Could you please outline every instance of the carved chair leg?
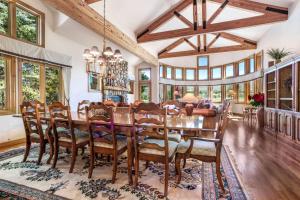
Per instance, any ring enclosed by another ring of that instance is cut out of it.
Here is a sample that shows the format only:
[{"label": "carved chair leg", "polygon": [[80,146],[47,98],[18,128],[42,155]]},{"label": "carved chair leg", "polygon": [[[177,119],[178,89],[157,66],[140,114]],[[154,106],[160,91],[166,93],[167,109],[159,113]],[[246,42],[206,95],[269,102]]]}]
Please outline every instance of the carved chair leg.
[{"label": "carved chair leg", "polygon": [[186,164],[187,157],[185,156],[184,155],[183,162],[183,168],[185,168]]},{"label": "carved chair leg", "polygon": [[53,168],[57,167],[56,166],[57,161],[58,159],[59,147],[57,139],[55,139],[54,142],[54,157],[52,167]]},{"label": "carved chair leg", "polygon": [[115,155],[113,157],[113,168],[112,183],[114,184],[116,179],[117,167],[118,162],[117,161],[118,157],[116,152]]},{"label": "carved chair leg", "polygon": [[54,146],[53,141],[54,141],[52,137],[49,136],[48,138],[50,149],[49,155],[50,153],[48,160],[47,159],[47,164],[51,164],[50,163],[53,157],[54,153]]},{"label": "carved chair leg", "polygon": [[107,162],[110,162],[111,157],[109,156],[111,155],[107,155]]},{"label": "carved chair leg", "polygon": [[81,152],[82,157],[83,156],[85,152],[85,146],[84,148],[83,146],[81,150],[83,150]]},{"label": "carved chair leg", "polygon": [[180,167],[181,159],[179,155],[180,154],[176,154],[175,161],[175,167],[177,178],[176,182],[178,183],[176,184],[179,184],[181,180],[181,171]]},{"label": "carved chair leg", "polygon": [[27,158],[29,154],[31,145],[31,141],[26,141],[26,148],[23,160],[23,162],[26,162]]},{"label": "carved chair leg", "polygon": [[134,162],[135,170],[135,175],[134,186],[136,187],[138,184],[139,168],[139,160],[138,156],[135,156],[135,164]]},{"label": "carved chair leg", "polygon": [[72,149],[71,164],[70,168],[69,173],[72,173],[75,165],[76,159],[78,153],[78,149],[75,145],[75,148],[73,145]]},{"label": "carved chair leg", "polygon": [[221,165],[220,158],[217,157],[216,164],[216,172],[218,181],[221,188],[224,193],[225,191],[224,186],[223,184],[221,172],[220,165]]},{"label": "carved chair leg", "polygon": [[43,142],[40,143],[40,147],[39,154],[37,164],[39,165],[41,162],[43,155],[45,151],[45,143]]},{"label": "carved chair leg", "polygon": [[145,165],[145,169],[148,169],[149,165],[149,161],[146,161]]},{"label": "carved chair leg", "polygon": [[92,176],[93,171],[94,167],[94,163],[95,157],[97,155],[98,155],[97,153],[96,155],[95,155],[94,150],[94,148],[92,147],[90,147],[90,162],[89,171],[88,178],[91,178]]},{"label": "carved chair leg", "polygon": [[165,176],[164,191],[164,196],[167,197],[168,193],[168,188],[169,174],[169,164],[168,160],[165,164]]}]

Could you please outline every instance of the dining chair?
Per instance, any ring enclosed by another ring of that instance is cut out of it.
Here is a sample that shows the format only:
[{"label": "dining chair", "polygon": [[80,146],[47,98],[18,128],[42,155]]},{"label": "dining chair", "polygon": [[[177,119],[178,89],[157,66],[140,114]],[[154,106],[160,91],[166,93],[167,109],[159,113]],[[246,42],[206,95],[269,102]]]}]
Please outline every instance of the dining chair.
[{"label": "dining chair", "polygon": [[88,100],[82,100],[82,101],[78,103],[77,109],[77,113],[84,113],[85,111],[85,107],[90,105],[90,101]]},{"label": "dining chair", "polygon": [[[20,109],[24,126],[26,137],[26,148],[23,160],[24,163],[26,161],[30,151],[31,145],[33,143],[38,143],[40,144],[40,148],[39,153],[37,164],[40,164],[44,153],[45,153],[46,149],[46,144],[50,141],[52,140],[50,135],[49,132],[49,127],[47,124],[43,124],[41,121],[40,114],[39,110],[40,110],[39,104],[37,104],[33,102],[25,102],[25,101],[20,105]],[[51,162],[50,161],[53,155],[53,149],[51,145],[50,146],[50,156],[47,162]]]},{"label": "dining chair", "polygon": [[111,107],[117,107],[117,103],[113,102],[115,101],[110,100],[106,100],[102,103],[106,106]]},{"label": "dining chair", "polygon": [[118,156],[124,153],[127,149],[127,138],[116,133],[114,125],[113,108],[100,103],[96,105],[91,105],[88,107],[86,107],[86,120],[88,125],[89,135],[90,162],[88,178],[92,177],[94,167],[95,155],[97,153],[109,155],[113,156],[113,168],[112,183],[114,183],[116,179],[117,168],[118,160]]},{"label": "dining chair", "polygon": [[175,166],[177,178],[177,183],[179,184],[181,180],[181,173],[180,164],[182,159],[191,158],[199,160],[205,162],[216,162],[216,172],[218,181],[221,188],[223,192],[225,192],[221,174],[221,154],[223,138],[227,126],[228,120],[228,111],[229,105],[220,116],[217,129],[216,130],[212,129],[202,129],[201,132],[214,132],[214,138],[191,137],[186,141],[182,141],[178,146],[175,159]]},{"label": "dining chair", "polygon": [[169,164],[172,160],[174,158],[178,143],[168,139],[168,130],[166,126],[166,109],[162,109],[157,105],[153,103],[141,103],[137,107],[132,114],[134,122],[135,154],[135,179],[134,184],[136,187],[138,183],[139,171],[139,160],[148,161],[163,163],[165,166],[165,176],[164,191],[164,195],[167,196],[168,190]]},{"label": "dining chair", "polygon": [[64,105],[60,102],[55,102],[49,106],[50,117],[51,125],[53,129],[54,137],[54,160],[51,168],[55,168],[57,162],[59,150],[60,147],[64,147],[70,149],[72,153],[71,158],[71,163],[69,173],[72,173],[75,165],[76,159],[78,153],[78,149],[86,146],[89,142],[89,136],[87,132],[82,131],[77,128],[75,128],[72,122],[71,112],[70,111],[70,107]]}]

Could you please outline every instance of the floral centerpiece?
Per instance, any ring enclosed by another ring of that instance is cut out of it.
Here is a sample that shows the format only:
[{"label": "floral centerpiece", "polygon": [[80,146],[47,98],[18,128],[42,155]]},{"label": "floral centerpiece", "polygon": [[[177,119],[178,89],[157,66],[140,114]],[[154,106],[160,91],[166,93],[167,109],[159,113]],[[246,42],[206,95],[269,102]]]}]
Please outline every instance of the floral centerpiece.
[{"label": "floral centerpiece", "polygon": [[256,94],[252,95],[254,96],[249,95],[248,98],[250,102],[249,103],[251,106],[256,107],[263,106],[264,104],[264,94],[262,93],[258,93]]},{"label": "floral centerpiece", "polygon": [[250,102],[249,103],[251,106],[256,107],[257,107],[256,115],[257,117],[258,125],[261,129],[264,125],[264,107],[263,109],[264,101],[264,94],[262,93],[259,93],[255,94],[253,96],[249,95],[248,98]]}]

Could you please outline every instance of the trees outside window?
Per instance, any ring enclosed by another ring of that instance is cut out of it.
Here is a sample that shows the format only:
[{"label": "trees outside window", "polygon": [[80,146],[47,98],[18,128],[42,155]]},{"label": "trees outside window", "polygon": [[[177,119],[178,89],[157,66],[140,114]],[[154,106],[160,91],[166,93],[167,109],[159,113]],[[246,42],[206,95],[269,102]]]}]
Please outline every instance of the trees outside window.
[{"label": "trees outside window", "polygon": [[238,85],[238,103],[245,103],[245,83],[241,83],[239,84]]},{"label": "trees outside window", "polygon": [[202,99],[208,99],[209,97],[208,90],[208,86],[198,86],[199,93],[199,97]]},{"label": "trees outside window", "polygon": [[56,101],[60,101],[61,82],[61,69],[57,67],[51,67],[47,66],[45,71],[46,73],[46,102],[48,105]]},{"label": "trees outside window", "polygon": [[5,34],[5,35],[8,34],[9,30],[9,10],[8,3],[9,2],[1,0],[3,1],[0,1],[0,33]]},{"label": "trees outside window", "polygon": [[25,101],[33,100],[38,99],[36,100],[41,100],[40,97],[40,68],[38,64],[34,64],[29,62],[24,62],[22,65],[22,96]]},{"label": "trees outside window", "polygon": [[141,85],[140,88],[140,100],[141,100],[146,103],[150,102],[151,100],[150,93],[150,89],[149,85]]},{"label": "trees outside window", "polygon": [[146,102],[150,102],[151,100],[151,69],[149,68],[147,69],[139,69],[139,99],[142,101]]},{"label": "trees outside window", "polygon": [[216,103],[220,103],[222,100],[222,89],[221,85],[216,85],[218,86],[212,86],[212,102]]},{"label": "trees outside window", "polygon": [[0,57],[0,110],[4,110],[6,109],[7,101],[7,83],[6,85],[7,79],[6,80],[7,75],[7,66],[6,61],[5,59]]},{"label": "trees outside window", "polygon": [[232,100],[233,98],[234,89],[233,84],[229,84],[231,85],[225,85],[225,98],[228,100]]}]

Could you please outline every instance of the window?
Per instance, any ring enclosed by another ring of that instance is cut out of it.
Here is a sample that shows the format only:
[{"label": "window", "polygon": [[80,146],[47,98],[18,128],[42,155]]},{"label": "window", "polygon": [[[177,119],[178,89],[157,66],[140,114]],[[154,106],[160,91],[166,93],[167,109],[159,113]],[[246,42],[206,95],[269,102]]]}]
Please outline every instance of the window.
[{"label": "window", "polygon": [[196,94],[195,93],[195,87],[193,86],[186,86],[186,93]]},{"label": "window", "polygon": [[176,93],[174,95],[176,100],[183,97],[184,95],[184,86],[175,86],[175,91]]},{"label": "window", "polygon": [[173,100],[173,86],[171,85],[166,85],[166,94],[167,100]]},{"label": "window", "polygon": [[148,69],[139,69],[139,100],[146,102],[150,102],[151,100],[151,70],[150,68]]},{"label": "window", "polygon": [[208,86],[200,86],[198,87],[199,93],[199,97],[202,99],[208,99],[209,98],[208,91]]},{"label": "window", "polygon": [[241,83],[239,84],[238,85],[238,103],[245,103],[245,83]]},{"label": "window", "polygon": [[12,1],[0,0],[0,33],[6,35],[15,39],[17,39],[37,45],[44,46],[44,33],[43,35],[44,29],[44,13],[43,13],[20,1]]},{"label": "window", "polygon": [[250,73],[256,72],[255,71],[255,61],[254,57],[251,57],[250,60]]},{"label": "window", "polygon": [[238,70],[238,75],[241,76],[241,75],[245,75],[245,61],[241,61],[238,66],[239,72]]},{"label": "window", "polygon": [[139,80],[142,81],[149,81],[151,78],[151,69],[141,69],[139,72]]},{"label": "window", "polygon": [[45,72],[46,90],[46,104],[48,105],[56,101],[60,101],[61,99],[61,95],[60,97],[61,91],[61,69],[57,67],[54,67],[46,66]]},{"label": "window", "polygon": [[62,101],[62,86],[61,75],[62,71],[60,67],[51,66],[49,65],[45,65],[24,60],[22,62],[20,59],[19,80],[19,94],[20,100],[19,105],[23,101],[36,100],[40,100],[38,101],[44,102],[49,105],[55,101]]},{"label": "window", "polygon": [[161,65],[159,69],[160,71],[159,70],[160,78],[163,78],[163,71],[164,67],[162,66]]},{"label": "window", "polygon": [[199,56],[198,59],[198,67],[208,67],[209,65],[209,57],[207,56]]},{"label": "window", "polygon": [[221,93],[223,92],[221,92],[222,88],[221,85],[216,85],[218,86],[212,86],[212,102],[217,103],[223,102],[222,101],[222,97]]},{"label": "window", "polygon": [[195,70],[193,69],[186,69],[186,80],[195,80]]},{"label": "window", "polygon": [[147,103],[151,101],[151,96],[150,94],[151,90],[150,85],[147,84],[143,85],[145,84],[141,84],[140,87],[140,100]]},{"label": "window", "polygon": [[175,79],[180,80],[184,79],[183,78],[183,69],[179,68],[176,68],[175,71]]},{"label": "window", "polygon": [[253,96],[255,93],[255,81],[249,81],[249,95]]},{"label": "window", "polygon": [[166,78],[168,79],[172,79],[172,68],[171,67],[167,67],[166,70]]},{"label": "window", "polygon": [[225,68],[225,77],[227,78],[235,76],[234,75],[234,65],[232,64],[228,64],[230,65],[226,65]]},{"label": "window", "polygon": [[0,57],[0,110],[6,110],[7,108],[7,90],[7,77],[8,79],[7,72],[7,62],[5,58]]},{"label": "window", "polygon": [[5,34],[5,35],[9,33],[9,9],[7,1],[0,1],[0,33]]},{"label": "window", "polygon": [[159,98],[160,102],[164,102],[165,101],[164,98],[164,85],[163,84],[159,84]]},{"label": "window", "polygon": [[225,85],[225,98],[231,100],[234,98],[234,88],[232,84],[228,85]]},{"label": "window", "polygon": [[222,77],[222,72],[221,67],[215,67],[211,69],[211,78],[214,79],[221,79]]},{"label": "window", "polygon": [[206,69],[199,69],[198,72],[198,80],[208,80],[208,70]]}]

